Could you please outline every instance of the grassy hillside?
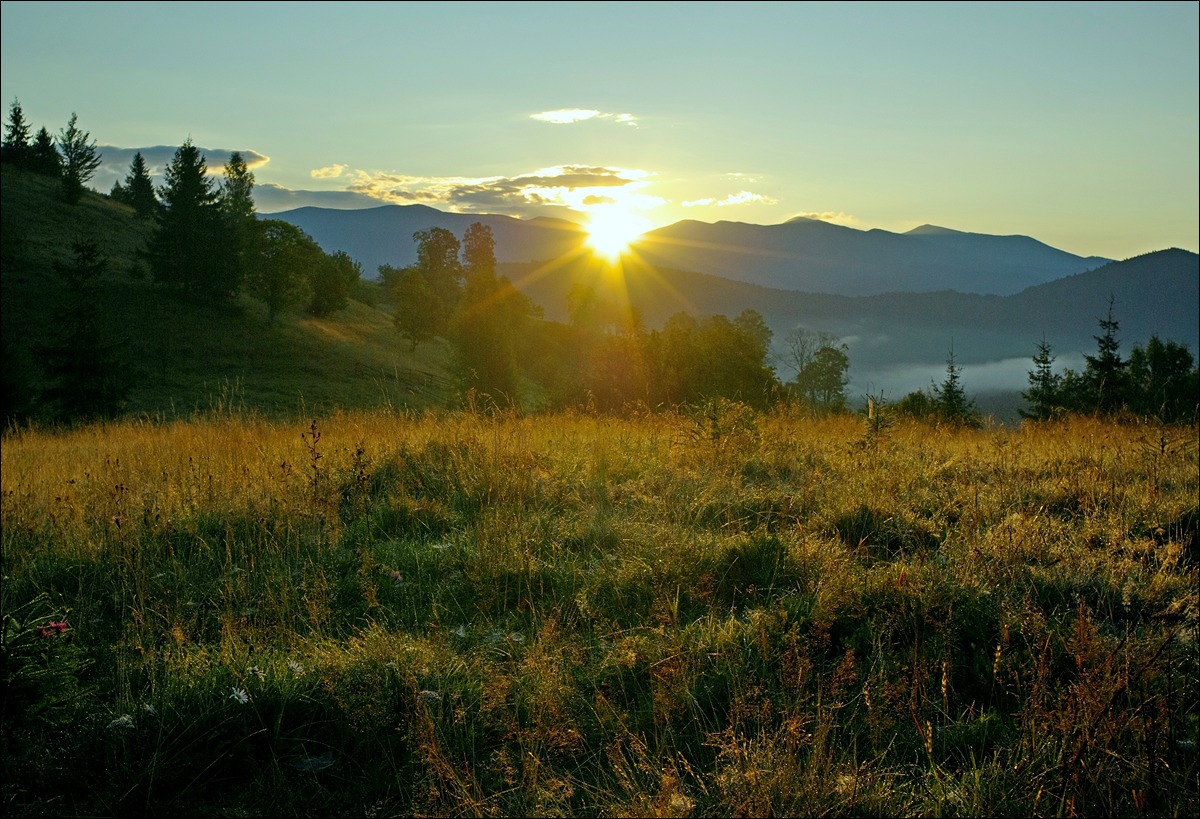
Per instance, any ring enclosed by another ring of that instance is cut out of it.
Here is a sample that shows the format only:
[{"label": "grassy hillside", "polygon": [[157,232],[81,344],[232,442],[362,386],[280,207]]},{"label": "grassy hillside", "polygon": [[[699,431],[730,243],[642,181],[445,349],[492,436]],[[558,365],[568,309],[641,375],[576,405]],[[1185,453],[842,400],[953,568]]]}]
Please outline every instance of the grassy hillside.
[{"label": "grassy hillside", "polygon": [[28,394],[34,398],[43,384],[36,350],[52,336],[64,293],[54,266],[70,259],[72,243],[80,237],[94,238],[109,261],[108,281],[101,309],[112,334],[121,340],[137,382],[128,404],[129,413],[172,418],[236,405],[270,415],[300,415],[339,408],[401,407],[420,408],[442,405],[451,399],[446,380],[447,347],[439,341],[424,344],[414,353],[394,329],[388,311],[354,300],[348,309],[321,321],[297,313],[283,314],[273,326],[268,326],[265,307],[245,296],[226,308],[205,308],[186,303],[152,286],[139,252],[153,230],[129,208],[89,192],[76,207],[63,203],[55,180],[6,168],[2,174],[3,216],[2,329],[6,363],[25,379]]}]

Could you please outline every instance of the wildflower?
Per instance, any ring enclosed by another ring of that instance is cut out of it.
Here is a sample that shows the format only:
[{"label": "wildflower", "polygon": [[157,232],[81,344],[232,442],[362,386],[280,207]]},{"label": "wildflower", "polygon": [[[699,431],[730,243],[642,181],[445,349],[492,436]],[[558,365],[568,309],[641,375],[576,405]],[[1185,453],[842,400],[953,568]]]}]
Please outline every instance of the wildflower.
[{"label": "wildflower", "polygon": [[245,689],[234,687],[231,690],[230,700],[232,699],[243,705],[247,704],[249,700],[249,695]]},{"label": "wildflower", "polygon": [[59,621],[51,621],[45,626],[39,627],[39,636],[43,638],[65,633],[69,627],[66,619]]},{"label": "wildflower", "polygon": [[261,681],[265,681],[265,673],[262,669],[255,665],[248,668],[247,672],[256,676]]},{"label": "wildflower", "polygon": [[451,546],[450,542],[446,541],[442,541],[437,543],[433,544],[432,548],[439,551],[444,551],[449,550]]},{"label": "wildflower", "polygon": [[442,698],[438,692],[430,690],[421,690],[418,695],[420,698],[429,703],[433,703],[440,702]]},{"label": "wildflower", "polygon": [[134,728],[134,722],[132,716],[128,714],[124,714],[110,722],[108,726],[109,729],[124,728]]},{"label": "wildflower", "polygon": [[143,710],[148,714],[153,716],[157,713],[154,705],[150,703],[145,703],[143,706]]},{"label": "wildflower", "polygon": [[465,626],[461,624],[455,628],[450,632],[460,638],[465,638],[467,634]]},{"label": "wildflower", "polygon": [[304,666],[296,660],[289,660],[287,664],[289,669],[297,676],[302,675],[305,671]]}]

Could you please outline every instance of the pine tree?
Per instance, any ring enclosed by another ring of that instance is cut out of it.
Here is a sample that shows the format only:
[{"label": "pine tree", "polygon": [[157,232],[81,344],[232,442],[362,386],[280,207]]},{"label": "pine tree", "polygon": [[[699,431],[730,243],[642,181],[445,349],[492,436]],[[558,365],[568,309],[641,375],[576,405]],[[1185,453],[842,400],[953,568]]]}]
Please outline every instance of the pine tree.
[{"label": "pine tree", "polygon": [[255,184],[255,178],[240,152],[233,152],[225,166],[223,183],[220,192],[220,205],[228,216],[236,220],[253,221],[256,217],[253,189]]},{"label": "pine tree", "polygon": [[39,174],[56,177],[61,176],[62,172],[62,158],[49,131],[43,125],[37,133],[31,148],[30,169]]},{"label": "pine tree", "polygon": [[973,400],[968,399],[961,383],[961,368],[956,362],[952,348],[948,356],[946,377],[940,386],[934,385],[933,390],[935,402],[940,419],[954,425],[977,426],[980,419]]},{"label": "pine tree", "polygon": [[1114,297],[1110,295],[1107,317],[1098,321],[1103,334],[1093,337],[1097,343],[1097,355],[1085,355],[1085,369],[1083,375],[1089,409],[1102,414],[1110,414],[1119,410],[1125,405],[1127,388],[1127,362],[1123,361],[1119,353],[1120,344],[1118,339],[1119,323],[1113,316]]},{"label": "pine tree", "polygon": [[18,167],[28,167],[31,161],[32,149],[30,142],[30,125],[26,122],[19,100],[14,99],[10,107],[10,113],[3,139],[1,156],[3,162]]},{"label": "pine tree", "polygon": [[122,355],[123,344],[108,329],[103,305],[104,293],[102,277],[107,268],[107,260],[101,256],[97,242],[92,239],[79,239],[74,242],[72,261],[56,267],[67,289],[64,307],[57,317],[54,340],[40,349],[41,356],[50,385],[42,396],[63,420],[81,420],[115,416],[121,409],[135,381]]},{"label": "pine tree", "polygon": [[160,190],[163,205],[158,214],[157,229],[149,247],[150,265],[156,281],[179,292],[210,302],[228,300],[236,293],[240,284],[240,271],[224,217],[212,180],[208,177],[205,157],[189,138],[177,151],[165,171],[165,184]]},{"label": "pine tree", "polygon": [[133,159],[123,187],[124,201],[135,209],[139,216],[145,218],[154,216],[159,208],[159,202],[154,190],[154,186],[142,154],[138,151]]},{"label": "pine tree", "polygon": [[64,195],[67,202],[73,204],[78,202],[82,195],[85,184],[93,177],[101,162],[101,156],[97,150],[95,141],[90,139],[90,134],[79,129],[77,123],[77,115],[73,112],[70,117],[66,129],[60,132],[59,145],[63,160],[62,167],[62,180]]},{"label": "pine tree", "polygon": [[1062,397],[1060,393],[1061,378],[1053,372],[1054,357],[1051,353],[1051,347],[1044,338],[1038,345],[1038,354],[1032,359],[1036,369],[1028,373],[1029,389],[1022,392],[1022,396],[1030,405],[1030,409],[1020,409],[1019,413],[1024,418],[1034,420],[1049,420],[1062,406]]}]

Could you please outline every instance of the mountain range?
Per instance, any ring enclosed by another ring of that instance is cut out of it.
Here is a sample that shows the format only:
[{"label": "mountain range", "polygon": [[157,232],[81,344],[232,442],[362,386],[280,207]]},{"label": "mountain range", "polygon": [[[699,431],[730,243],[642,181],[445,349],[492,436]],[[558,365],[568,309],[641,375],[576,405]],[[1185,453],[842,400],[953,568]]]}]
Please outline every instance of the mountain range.
[{"label": "mountain range", "polygon": [[1017,404],[1039,341],[1050,343],[1059,367],[1083,368],[1083,355],[1095,352],[1095,335],[1111,299],[1124,353],[1153,336],[1186,344],[1194,355],[1200,342],[1200,258],[1189,250],[1167,249],[1122,261],[1072,255],[1029,237],[970,233],[926,225],[905,233],[853,229],[805,218],[768,226],[731,222],[680,222],[645,234],[625,257],[621,277],[612,275],[580,248],[586,236],[579,226],[567,220],[445,213],[425,206],[385,206],[358,211],[305,208],[269,215],[300,226],[328,251],[343,250],[361,262],[368,277],[383,263],[401,267],[417,260],[413,232],[441,226],[460,236],[473,221],[491,226],[502,271],[553,320],[567,321],[567,294],[576,283],[588,284],[610,299],[628,299],[649,328],[658,327],[673,313],[735,315],[746,308],[758,311],[773,332],[776,353],[783,353],[787,333],[797,326],[836,334],[850,349],[850,394],[886,392],[893,398],[940,381],[950,353],[962,368],[967,391],[1003,391]]},{"label": "mountain range", "polygon": [[[648,232],[631,244],[632,252],[651,266],[698,272],[773,288],[851,296],[947,290],[1009,296],[1026,288],[1102,266],[1113,260],[1099,257],[1083,257],[1059,250],[1026,236],[995,236],[926,225],[904,233],[850,228],[812,219],[798,218],[773,226],[724,221],[711,223],[686,220]],[[381,264],[403,267],[416,261],[414,232],[440,226],[461,237],[470,224],[477,221],[492,228],[499,262],[553,261],[578,251],[587,234],[572,221],[544,217],[524,220],[506,216],[447,213],[422,205],[386,205],[359,211],[306,207],[269,215],[301,227],[328,251],[343,250],[359,261],[368,277],[374,277]]]}]

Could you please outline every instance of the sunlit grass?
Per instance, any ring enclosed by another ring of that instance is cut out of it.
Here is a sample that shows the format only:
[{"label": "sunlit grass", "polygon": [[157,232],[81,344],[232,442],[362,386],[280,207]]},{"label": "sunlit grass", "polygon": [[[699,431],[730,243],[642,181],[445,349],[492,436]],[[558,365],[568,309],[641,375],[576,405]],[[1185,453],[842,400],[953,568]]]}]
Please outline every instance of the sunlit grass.
[{"label": "sunlit grass", "polygon": [[3,439],[4,801],[10,815],[65,814],[803,815],[841,813],[929,815],[1190,814],[1197,808],[1197,431],[1081,420],[1010,430],[946,430],[900,421],[870,434],[862,417],[811,418],[723,404],[716,412],[626,416],[345,413],[292,424],[224,411],[187,423],[118,422],[69,430],[11,429]]}]

